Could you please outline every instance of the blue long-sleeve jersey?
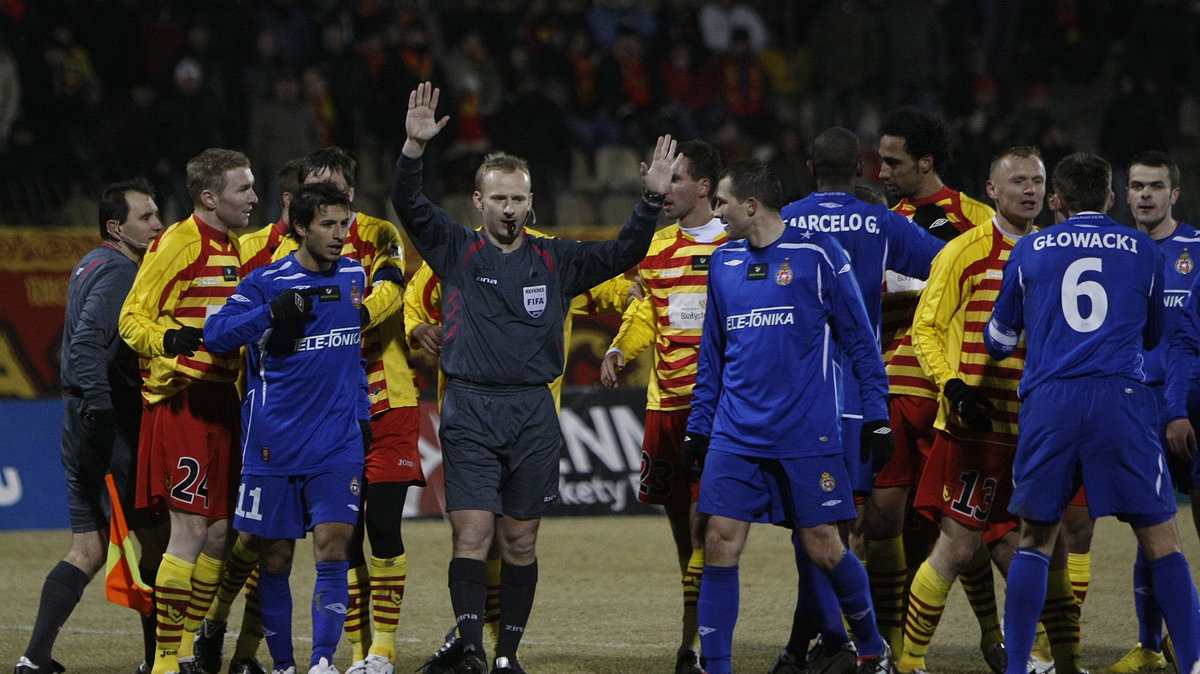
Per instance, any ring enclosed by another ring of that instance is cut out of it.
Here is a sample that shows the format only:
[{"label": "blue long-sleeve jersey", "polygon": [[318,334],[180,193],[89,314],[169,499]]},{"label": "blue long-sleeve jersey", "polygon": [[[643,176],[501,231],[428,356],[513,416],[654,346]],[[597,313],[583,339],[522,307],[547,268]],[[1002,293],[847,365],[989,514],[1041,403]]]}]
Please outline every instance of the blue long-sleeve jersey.
[{"label": "blue long-sleeve jersey", "polygon": [[[224,306],[205,322],[204,339],[208,348],[221,353],[247,345],[247,382],[242,411],[243,474],[251,475],[303,475],[316,467],[358,463],[363,461],[362,437],[358,420],[366,417],[365,371],[361,351],[361,301],[367,285],[365,269],[358,262],[343,256],[329,272],[309,272],[291,255],[257,270],[241,281]],[[300,290],[311,296],[312,314],[298,320],[272,321],[269,302],[288,289]]]},{"label": "blue long-sleeve jersey", "polygon": [[689,433],[711,436],[712,446],[743,455],[777,458],[841,453],[836,350],[845,349],[859,385],[865,418],[887,419],[887,381],[879,348],[849,262],[839,243],[827,234],[786,226],[781,237],[771,245],[755,249],[745,239],[728,243],[715,250],[710,262],[706,309],[697,378],[688,425]]},{"label": "blue long-sleeve jersey", "polygon": [[[876,341],[880,341],[882,292],[884,272],[889,271],[924,280],[928,277],[931,261],[946,243],[908,219],[882,205],[863,202],[847,192],[825,191],[815,193],[785,206],[781,213],[785,223],[791,226],[827,233],[841,245],[851,262],[853,274],[858,284]],[[863,411],[852,369],[846,367],[846,353],[838,353],[844,377],[844,414],[861,415]]]},{"label": "blue long-sleeve jersey", "polygon": [[1021,331],[1025,330],[1026,364],[1018,392],[1022,399],[1046,379],[1117,376],[1146,381],[1144,348],[1151,349],[1159,342],[1162,328],[1163,286],[1163,260],[1156,244],[1146,234],[1120,225],[1103,214],[1089,212],[1075,215],[1063,223],[1021,238],[1011,253],[985,335],[985,345],[993,358],[1002,359],[1014,351]]}]

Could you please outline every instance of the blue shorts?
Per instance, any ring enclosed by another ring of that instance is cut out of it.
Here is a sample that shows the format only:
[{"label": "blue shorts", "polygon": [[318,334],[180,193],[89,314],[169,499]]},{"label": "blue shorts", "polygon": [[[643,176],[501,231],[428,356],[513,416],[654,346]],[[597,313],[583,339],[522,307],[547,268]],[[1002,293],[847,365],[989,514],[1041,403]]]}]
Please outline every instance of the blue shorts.
[{"label": "blue shorts", "polygon": [[800,527],[809,527],[856,518],[856,510],[842,454],[794,458],[765,458],[740,455],[714,448],[708,452],[701,480],[698,512],[749,522],[789,524]]},{"label": "blue shorts", "polygon": [[1014,488],[1008,511],[1024,519],[1041,522],[1058,522],[1080,483],[1084,485],[1091,517],[1166,516],[1175,513],[1175,498],[1162,444],[1159,405],[1148,386],[1119,377],[1047,380],[1024,398],[1019,419],[1020,431],[1013,469]]},{"label": "blue shorts", "polygon": [[870,494],[873,488],[875,476],[870,459],[865,462],[861,460],[861,430],[864,422],[861,416],[856,418],[843,416],[841,420],[841,437],[845,463],[852,491],[857,496],[865,496]]},{"label": "blue shorts", "polygon": [[363,479],[361,464],[344,464],[311,475],[289,476],[271,476],[243,475],[239,486],[234,517],[234,527],[238,531],[270,539],[300,539],[317,524],[329,522],[341,522],[353,525],[357,522],[361,504]]}]

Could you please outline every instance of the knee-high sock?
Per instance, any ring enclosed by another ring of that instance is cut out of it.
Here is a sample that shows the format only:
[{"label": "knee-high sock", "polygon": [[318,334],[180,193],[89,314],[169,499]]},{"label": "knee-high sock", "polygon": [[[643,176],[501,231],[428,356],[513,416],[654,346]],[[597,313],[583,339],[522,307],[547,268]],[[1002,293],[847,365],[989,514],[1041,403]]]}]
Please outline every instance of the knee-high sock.
[{"label": "knee-high sock", "polygon": [[495,656],[516,659],[516,654],[530,614],[538,579],[537,560],[527,565],[502,564],[500,594],[500,630],[495,649]]},{"label": "knee-high sock", "polygon": [[854,635],[856,647],[860,656],[883,655],[885,647],[876,625],[876,620],[869,593],[869,583],[865,569],[858,558],[847,548],[842,558],[834,568],[824,574],[832,586],[833,591],[841,608],[841,612]]},{"label": "knee-high sock", "polygon": [[25,652],[25,657],[39,667],[49,664],[54,643],[60,629],[69,617],[82,596],[84,590],[90,579],[81,569],[65,561],[60,561],[48,574],[44,581],[33,632]]},{"label": "knee-high sock", "polygon": [[1007,674],[1026,674],[1026,668],[1037,630],[1037,623],[1046,599],[1050,557],[1035,549],[1021,548],[1015,552],[1008,572],[1004,622],[1006,647],[1008,658]]},{"label": "knee-high sock", "polygon": [[1143,647],[1158,652],[1162,651],[1162,612],[1155,595],[1150,569],[1150,564],[1141,545],[1138,545],[1133,570],[1133,587],[1136,613],[1139,625],[1139,641]]},{"label": "knee-high sock", "polygon": [[703,577],[697,609],[702,648],[706,662],[706,671],[710,674],[732,674],[731,657],[733,634],[737,619],[740,601],[740,592],[737,566],[729,567],[714,567],[706,564],[703,569]]},{"label": "knee-high sock", "polygon": [[981,647],[986,648],[992,644],[1003,640],[998,614],[990,555],[986,546],[981,544],[977,549],[973,558],[960,573],[959,580],[980,626]]},{"label": "knee-high sock", "polygon": [[352,650],[352,662],[362,661],[373,644],[373,636],[371,632],[371,617],[369,613],[369,595],[372,591],[369,567],[365,564],[348,568],[347,575],[348,597],[347,610],[344,623],[344,629]]},{"label": "knee-high sock", "polygon": [[829,644],[838,645],[849,640],[842,621],[842,613],[837,594],[830,579],[810,560],[797,533],[793,531],[792,540],[798,578],[796,607],[793,618],[792,632],[786,649],[795,656],[804,656],[810,641],[818,635]]},{"label": "knee-high sock", "polygon": [[897,663],[897,669],[902,672],[910,672],[915,669],[925,667],[925,658],[930,642],[942,615],[953,580],[943,578],[926,560],[918,568],[914,576],[909,593],[902,650]]},{"label": "knee-high sock", "polygon": [[257,565],[245,582],[243,617],[231,662],[247,659],[255,659],[259,647],[264,638],[261,617],[258,588],[259,572]]},{"label": "knee-high sock", "polygon": [[316,563],[317,573],[311,610],[313,630],[313,649],[310,665],[316,665],[322,657],[332,664],[339,639],[344,627],[348,598],[348,575],[349,563],[345,561],[325,561]]},{"label": "knee-high sock", "polygon": [[194,565],[172,555],[164,553],[156,578],[154,592],[157,627],[156,632],[156,652],[152,672],[156,674],[178,671],[178,652],[183,630],[183,625],[191,594],[191,579]]},{"label": "knee-high sock", "polygon": [[242,538],[238,537],[227,562],[214,600],[206,616],[210,621],[223,623],[227,622],[234,601],[245,585],[249,576],[257,566],[259,555],[242,542]]},{"label": "knee-high sock", "polygon": [[681,579],[683,598],[683,612],[681,636],[681,645],[698,649],[700,645],[698,626],[697,606],[702,579],[704,563],[704,549],[694,549],[685,563]]},{"label": "knee-high sock", "polygon": [[1056,671],[1062,674],[1069,674],[1080,671],[1080,605],[1076,603],[1067,568],[1049,570],[1047,580],[1045,602],[1041,615],[1041,621],[1045,627],[1050,644]]},{"label": "knee-high sock", "polygon": [[501,587],[502,559],[498,556],[494,558],[489,558],[486,563],[486,597],[483,618],[483,622],[486,639],[494,646],[498,642],[500,631],[501,596],[500,585]]},{"label": "knee-high sock", "polygon": [[[150,615],[140,615],[143,637],[144,661],[148,667],[152,666],[155,657],[156,645],[156,627],[157,623],[155,615],[152,611]],[[155,562],[152,566],[139,564],[139,571],[145,582],[157,577],[159,563]]]},{"label": "knee-high sock", "polygon": [[1090,552],[1084,553],[1067,553],[1067,567],[1069,572],[1073,594],[1077,603],[1082,607],[1086,598],[1091,578],[1091,561]]},{"label": "knee-high sock", "polygon": [[407,562],[406,553],[398,556],[384,559],[373,556],[369,557],[370,573],[372,626],[372,643],[368,653],[385,657],[391,662],[395,659],[395,637],[404,597],[407,571]]},{"label": "knee-high sock", "polygon": [[293,608],[289,582],[290,570],[282,574],[274,575],[260,570],[257,591],[260,598],[260,612],[262,628],[274,668],[282,670],[295,665],[292,641],[292,620]]},{"label": "knee-high sock", "polygon": [[450,560],[448,572],[448,583],[451,601],[460,637],[465,644],[474,646],[478,654],[483,655],[483,614],[486,602],[487,586],[486,562],[468,558],[458,557]]},{"label": "knee-high sock", "polygon": [[1161,608],[1175,648],[1177,661],[1181,671],[1191,671],[1198,656],[1197,645],[1200,640],[1200,605],[1187,560],[1181,553],[1176,552],[1150,562],[1153,587],[1165,589],[1155,594]]},{"label": "knee-high sock", "polygon": [[194,566],[191,579],[192,590],[184,621],[182,637],[178,654],[180,658],[193,656],[193,643],[192,635],[197,629],[210,608],[223,574],[224,562],[201,552]]},{"label": "knee-high sock", "polygon": [[905,590],[907,582],[908,571],[902,536],[898,536],[891,538],[868,541],[866,567],[871,587],[872,599],[875,607],[877,623],[882,636],[890,645],[894,653],[901,653],[902,647],[905,601],[907,597]]}]

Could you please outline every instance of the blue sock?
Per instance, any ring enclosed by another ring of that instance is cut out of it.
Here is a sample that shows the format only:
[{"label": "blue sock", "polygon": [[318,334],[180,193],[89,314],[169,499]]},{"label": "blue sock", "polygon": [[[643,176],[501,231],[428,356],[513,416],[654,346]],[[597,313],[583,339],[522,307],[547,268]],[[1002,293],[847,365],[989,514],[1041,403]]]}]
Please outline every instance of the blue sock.
[{"label": "blue sock", "polygon": [[275,669],[284,669],[295,664],[292,643],[292,601],[289,582],[290,570],[280,575],[272,575],[261,569],[257,589],[259,600],[262,629]]},{"label": "blue sock", "polygon": [[1007,674],[1025,674],[1037,630],[1037,626],[1046,598],[1050,557],[1035,549],[1029,548],[1017,548],[1008,569],[1004,619],[1005,645],[1008,655]]},{"label": "blue sock", "polygon": [[1162,614],[1161,609],[1155,597],[1150,570],[1150,565],[1145,556],[1145,552],[1142,546],[1138,545],[1133,570],[1133,583],[1135,610],[1139,625],[1139,641],[1143,647],[1155,651],[1162,651]]},{"label": "blue sock", "polygon": [[1174,552],[1149,563],[1153,587],[1167,589],[1160,595],[1156,595],[1174,644],[1177,661],[1181,671],[1191,671],[1197,657],[1197,642],[1200,638],[1200,604],[1187,561],[1182,553]]},{"label": "blue sock", "polygon": [[797,603],[793,621],[792,633],[786,648],[793,655],[802,656],[806,653],[809,642],[819,634],[827,645],[841,645],[849,640],[844,628],[837,596],[829,580],[810,559],[805,551],[797,533],[793,532],[792,536],[798,575]]},{"label": "blue sock", "polygon": [[316,562],[317,577],[314,587],[312,608],[313,640],[313,651],[310,665],[316,665],[323,656],[331,664],[343,629],[349,600],[348,577],[349,561]]},{"label": "blue sock", "polygon": [[847,548],[843,557],[833,569],[825,573],[837,598],[842,613],[855,637],[855,643],[859,656],[882,656],[886,647],[877,628],[873,606],[871,602],[868,577],[864,568],[859,559]]},{"label": "blue sock", "polygon": [[731,657],[733,634],[738,614],[740,601],[738,567],[719,567],[704,565],[700,594],[697,606],[702,652],[706,662],[705,668],[708,674],[732,674]]}]

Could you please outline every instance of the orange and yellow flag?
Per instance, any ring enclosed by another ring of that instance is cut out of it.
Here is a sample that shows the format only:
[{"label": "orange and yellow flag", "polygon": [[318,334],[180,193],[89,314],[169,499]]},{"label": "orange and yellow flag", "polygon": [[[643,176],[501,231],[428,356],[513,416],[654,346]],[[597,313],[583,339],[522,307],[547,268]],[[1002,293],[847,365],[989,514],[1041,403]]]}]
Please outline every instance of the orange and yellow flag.
[{"label": "orange and yellow flag", "polygon": [[146,585],[141,578],[136,561],[137,555],[125,518],[113,476],[109,473],[105,478],[112,506],[112,514],[110,520],[110,538],[108,546],[105,576],[105,588],[107,600],[116,604],[132,608],[144,615],[151,615],[154,608],[151,586]]}]

